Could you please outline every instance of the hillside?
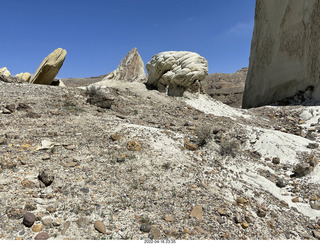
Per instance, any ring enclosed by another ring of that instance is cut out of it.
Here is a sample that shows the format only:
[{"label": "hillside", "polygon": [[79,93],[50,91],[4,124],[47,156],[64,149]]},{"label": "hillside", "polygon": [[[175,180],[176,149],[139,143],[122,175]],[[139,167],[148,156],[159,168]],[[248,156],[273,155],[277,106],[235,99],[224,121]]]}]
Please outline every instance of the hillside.
[{"label": "hillside", "polygon": [[[65,239],[200,239],[204,240],[225,239],[320,239],[319,227],[320,207],[319,196],[320,169],[317,164],[319,135],[318,120],[320,116],[320,107],[295,106],[277,107],[268,106],[247,110],[230,107],[206,95],[187,94],[180,98],[170,97],[155,90],[147,90],[142,83],[110,82],[105,88],[86,90],[70,87],[56,87],[18,83],[8,83],[0,81],[0,164],[0,185],[1,239],[34,239],[40,233],[48,236],[50,240]],[[35,217],[32,227],[27,227],[25,212],[33,213]]]}]

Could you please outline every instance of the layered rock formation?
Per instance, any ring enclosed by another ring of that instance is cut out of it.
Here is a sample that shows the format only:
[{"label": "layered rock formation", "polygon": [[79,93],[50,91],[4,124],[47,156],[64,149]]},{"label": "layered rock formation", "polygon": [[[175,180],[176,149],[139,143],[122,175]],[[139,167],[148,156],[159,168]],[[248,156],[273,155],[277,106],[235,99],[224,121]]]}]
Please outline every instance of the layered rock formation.
[{"label": "layered rock formation", "polygon": [[62,49],[63,48],[58,48],[46,57],[42,62],[32,77],[30,83],[49,85],[51,84],[58,73],[60,69],[64,62],[67,53],[66,50]]},{"label": "layered rock formation", "polygon": [[199,91],[201,87],[200,81],[203,80],[208,73],[208,64],[205,58],[202,57],[198,54],[193,52],[179,51],[171,51],[167,52],[163,52],[153,56],[151,60],[147,63],[146,67],[149,75],[148,80],[146,84],[148,88],[153,88],[157,89],[162,92],[166,92],[169,96],[183,96],[184,91],[188,90],[192,92]]},{"label": "layered rock formation", "polygon": [[144,68],[144,63],[141,58],[141,57],[138,52],[137,48],[133,48],[125,57],[120,63],[116,70],[113,71],[108,74],[104,79],[105,80],[118,80],[132,82],[145,82],[146,80],[146,76]]},{"label": "layered rock formation", "polygon": [[247,76],[243,101],[243,108],[255,107],[269,104],[287,97],[294,96],[298,91],[312,90],[311,97],[316,100],[320,100],[320,58],[319,54],[320,46],[320,2],[316,0],[257,0],[256,5],[255,24],[251,48],[249,71]]},{"label": "layered rock formation", "polygon": [[32,75],[30,73],[26,72],[18,74],[14,77],[16,77],[24,80],[27,82],[31,82],[30,81]]},{"label": "layered rock formation", "polygon": [[10,76],[11,74],[9,70],[8,71],[7,67],[2,67],[4,68],[0,68],[0,75],[6,76]]}]

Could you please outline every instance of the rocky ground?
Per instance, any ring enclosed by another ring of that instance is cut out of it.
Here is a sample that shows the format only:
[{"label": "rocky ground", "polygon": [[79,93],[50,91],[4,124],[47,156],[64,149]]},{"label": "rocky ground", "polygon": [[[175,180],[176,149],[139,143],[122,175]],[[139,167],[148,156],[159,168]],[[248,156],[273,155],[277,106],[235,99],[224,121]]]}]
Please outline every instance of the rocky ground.
[{"label": "rocky ground", "polygon": [[72,87],[55,87],[17,83],[0,82],[0,239],[38,239],[127,239],[204,240],[227,239],[231,240],[262,239],[320,239],[320,193],[319,189],[320,171],[317,159],[319,155],[320,106],[289,106],[283,107],[269,106],[255,109],[245,110],[230,107],[205,95],[187,95],[181,98],[169,97],[154,90],[147,90],[142,83],[113,82],[101,89],[80,89]]}]

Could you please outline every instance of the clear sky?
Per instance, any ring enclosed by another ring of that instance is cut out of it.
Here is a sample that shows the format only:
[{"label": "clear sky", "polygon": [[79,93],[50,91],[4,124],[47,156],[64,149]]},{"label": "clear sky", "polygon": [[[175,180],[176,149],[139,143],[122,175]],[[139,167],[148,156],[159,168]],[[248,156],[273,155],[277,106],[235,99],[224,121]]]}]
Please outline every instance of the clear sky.
[{"label": "clear sky", "polygon": [[58,76],[59,78],[80,77],[88,77],[106,74],[116,69],[119,63],[132,48],[136,47],[145,64],[151,59],[154,54],[165,51],[191,51],[196,52],[207,59],[209,64],[209,73],[223,72],[227,74],[248,66],[254,19],[255,0],[55,0],[51,1],[41,0],[0,0],[1,6],[0,64],[0,68],[6,66],[13,75],[22,72],[34,73],[44,58],[59,46],[67,50],[67,56]]}]

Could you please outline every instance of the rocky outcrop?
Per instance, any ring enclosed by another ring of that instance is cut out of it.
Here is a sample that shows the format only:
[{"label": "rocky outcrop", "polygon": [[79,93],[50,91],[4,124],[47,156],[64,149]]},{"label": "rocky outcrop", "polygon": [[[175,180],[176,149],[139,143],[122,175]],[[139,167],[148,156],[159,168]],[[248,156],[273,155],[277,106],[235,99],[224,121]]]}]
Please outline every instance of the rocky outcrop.
[{"label": "rocky outcrop", "polygon": [[245,82],[248,70],[248,68],[241,68],[243,69],[236,71],[238,72],[227,74],[229,73],[216,73],[207,75],[201,83],[205,92],[213,98],[233,107],[241,107],[242,103],[242,99],[243,95]]},{"label": "rocky outcrop", "polygon": [[118,80],[132,82],[145,82],[146,80],[146,76],[144,68],[144,64],[138,52],[137,48],[133,48],[125,57],[120,63],[116,70],[113,71],[106,76],[103,80]]},{"label": "rocky outcrop", "polygon": [[255,107],[269,104],[288,97],[294,96],[297,92],[312,88],[312,92],[309,96],[316,100],[320,101],[320,58],[319,54],[320,46],[320,2],[316,0],[257,0],[256,5],[255,23],[251,49],[249,70],[246,82],[242,106],[245,108]]},{"label": "rocky outcrop", "polygon": [[30,83],[49,85],[51,84],[58,73],[60,69],[64,62],[67,53],[66,50],[62,49],[63,48],[58,48],[46,57],[42,62],[32,77]]},{"label": "rocky outcrop", "polygon": [[7,67],[2,67],[4,68],[0,68],[0,75],[6,76],[10,76],[11,74],[9,70],[8,71]]},{"label": "rocky outcrop", "polygon": [[162,92],[166,92],[169,96],[182,96],[185,90],[187,90],[192,92],[199,91],[201,87],[200,83],[205,77],[208,73],[208,64],[205,58],[202,57],[198,54],[193,52],[179,51],[170,51],[168,52],[163,52],[153,56],[151,60],[147,63],[146,67],[149,75],[148,80],[146,84],[148,88],[155,88]]},{"label": "rocky outcrop", "polygon": [[16,75],[15,77],[22,79],[27,82],[31,82],[30,81],[32,75],[30,73],[26,72],[25,73],[21,73]]}]

